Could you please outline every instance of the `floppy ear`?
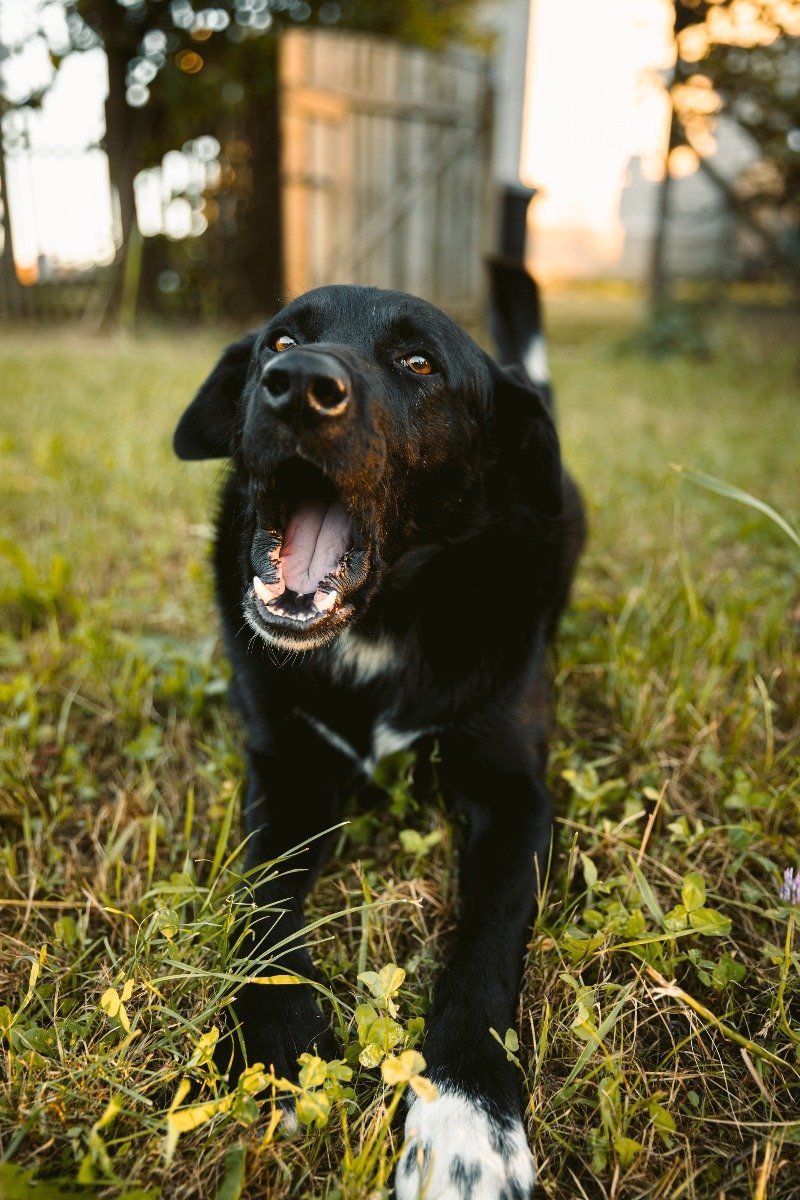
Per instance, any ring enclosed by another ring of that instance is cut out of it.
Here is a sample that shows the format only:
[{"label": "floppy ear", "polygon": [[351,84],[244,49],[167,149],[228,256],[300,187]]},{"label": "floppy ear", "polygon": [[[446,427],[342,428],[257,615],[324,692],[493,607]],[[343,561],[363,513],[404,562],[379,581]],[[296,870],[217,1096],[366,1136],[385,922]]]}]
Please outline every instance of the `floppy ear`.
[{"label": "floppy ear", "polygon": [[521,369],[500,367],[490,359],[493,389],[491,438],[497,457],[495,469],[508,481],[509,489],[538,513],[551,517],[559,515],[563,506],[562,464],[558,437],[553,419],[543,396],[533,385]]},{"label": "floppy ear", "polygon": [[233,451],[234,437],[241,399],[249,368],[253,348],[258,335],[252,332],[240,341],[228,347],[180,419],[173,438],[173,447],[178,457],[185,460],[198,460],[229,456]]}]

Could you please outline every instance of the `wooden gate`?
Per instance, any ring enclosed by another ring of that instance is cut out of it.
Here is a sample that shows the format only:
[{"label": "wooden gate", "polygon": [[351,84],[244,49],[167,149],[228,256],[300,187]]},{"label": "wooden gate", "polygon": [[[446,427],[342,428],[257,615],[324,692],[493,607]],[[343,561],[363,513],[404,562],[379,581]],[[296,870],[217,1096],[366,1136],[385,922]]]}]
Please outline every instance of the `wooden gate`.
[{"label": "wooden gate", "polygon": [[491,101],[489,65],[485,57],[465,51],[436,54],[363,35],[317,30],[294,30],[282,37],[280,59],[284,280],[288,296],[331,282],[364,283],[412,292],[438,304],[457,319],[470,324],[481,319],[484,296],[483,256],[486,251],[491,202],[490,157]]}]

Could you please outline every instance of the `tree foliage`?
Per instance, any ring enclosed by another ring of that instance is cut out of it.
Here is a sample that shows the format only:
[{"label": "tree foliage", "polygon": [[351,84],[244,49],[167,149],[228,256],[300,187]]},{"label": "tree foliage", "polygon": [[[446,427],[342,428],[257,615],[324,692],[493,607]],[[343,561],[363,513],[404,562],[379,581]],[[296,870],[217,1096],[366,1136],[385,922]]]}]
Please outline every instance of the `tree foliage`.
[{"label": "tree foliage", "polygon": [[751,226],[772,236],[779,262],[797,277],[800,273],[800,5],[781,0],[722,0],[718,3],[689,0],[676,4],[676,27],[679,67],[672,95],[683,136],[703,160],[713,152],[716,121],[721,114],[735,121],[750,139],[758,155],[734,182],[732,194],[741,215],[749,214]]}]

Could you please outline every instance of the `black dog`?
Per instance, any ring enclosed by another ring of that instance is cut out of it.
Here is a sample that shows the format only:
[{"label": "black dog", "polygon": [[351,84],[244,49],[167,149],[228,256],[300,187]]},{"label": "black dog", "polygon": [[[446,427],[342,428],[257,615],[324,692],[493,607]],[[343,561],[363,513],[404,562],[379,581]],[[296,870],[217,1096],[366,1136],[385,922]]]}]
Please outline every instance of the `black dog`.
[{"label": "black dog", "polygon": [[[547,655],[584,536],[579,495],[563,468],[549,406],[524,369],[538,372],[542,349],[535,285],[520,269],[494,265],[498,341],[510,366],[501,368],[440,310],[408,295],[366,287],[335,286],[318,289],[292,302],[263,328],[228,349],[179,422],[174,445],[183,460],[227,456],[232,464],[221,503],[215,553],[217,596],[234,675],[233,695],[247,730],[248,779],[244,812],[248,867],[255,867],[310,839],[301,870],[259,889],[258,905],[283,904],[257,931],[254,958],[303,928],[303,900],[322,861],[326,839],[314,836],[336,824],[355,775],[384,754],[429,737],[439,743],[439,782],[446,798],[467,813],[468,835],[461,862],[461,921],[454,950],[436,985],[423,1051],[439,1098],[412,1101],[406,1119],[406,1146],[395,1177],[398,1198],[522,1200],[531,1194],[535,1174],[522,1123],[517,1072],[491,1033],[514,1025],[525,945],[548,859],[552,813],[544,780],[547,709]],[[246,985],[235,1002],[247,1057],[291,1076],[303,1050],[332,1054],[331,1035],[309,985],[270,988]],[[286,969],[313,978],[307,950],[296,947],[280,958]]]}]

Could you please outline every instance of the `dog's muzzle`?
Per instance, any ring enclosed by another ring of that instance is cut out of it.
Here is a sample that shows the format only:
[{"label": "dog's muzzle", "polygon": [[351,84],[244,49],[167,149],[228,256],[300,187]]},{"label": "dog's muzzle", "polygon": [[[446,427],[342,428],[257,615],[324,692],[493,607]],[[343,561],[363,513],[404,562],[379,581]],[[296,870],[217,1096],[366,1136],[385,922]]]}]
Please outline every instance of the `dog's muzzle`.
[{"label": "dog's muzzle", "polygon": [[308,649],[328,639],[353,615],[355,596],[367,581],[371,563],[370,537],[361,524],[350,515],[332,481],[310,462],[294,457],[283,462],[274,472],[270,487],[260,493],[255,507],[256,517],[250,550],[252,583],[244,599],[245,615],[252,627],[278,645]]}]

